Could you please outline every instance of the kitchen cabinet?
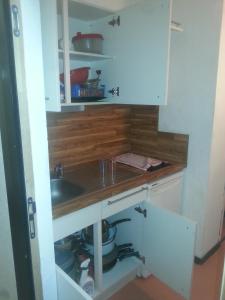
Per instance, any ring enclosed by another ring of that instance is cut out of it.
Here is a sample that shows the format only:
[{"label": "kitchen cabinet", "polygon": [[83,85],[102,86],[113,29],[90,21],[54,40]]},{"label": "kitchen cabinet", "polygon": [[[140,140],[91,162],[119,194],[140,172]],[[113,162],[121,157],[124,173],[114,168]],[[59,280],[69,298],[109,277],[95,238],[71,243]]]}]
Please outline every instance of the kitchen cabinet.
[{"label": "kitchen cabinet", "polygon": [[183,172],[178,172],[178,173],[171,175],[159,180],[155,181],[150,184],[149,185],[149,200],[151,203],[161,207],[179,214],[180,212],[181,214],[182,205],[181,200],[182,196],[183,178]]},{"label": "kitchen cabinet", "polygon": [[[194,253],[195,232],[196,224],[180,215],[152,203],[149,197],[149,189],[148,185],[143,185],[107,199],[98,203],[54,220],[54,239],[57,241],[92,224],[94,225],[95,271],[95,299],[106,299],[138,275],[145,277],[153,274],[187,299],[189,298],[191,284]],[[102,272],[102,246],[101,227],[103,218],[107,218],[111,222],[120,219],[129,218],[132,220],[119,225],[116,237],[116,244],[132,243],[134,249],[140,253],[139,258],[135,257],[130,257],[118,262],[111,270],[105,273]],[[66,300],[75,299],[79,294],[80,299],[90,299],[90,296],[85,293],[76,282],[75,282],[64,272],[57,266],[56,268],[59,293],[59,300],[68,299]]]},{"label": "kitchen cabinet", "polygon": [[[72,106],[86,105],[91,103],[81,103],[71,97],[70,70],[76,68],[87,66],[91,68],[90,78],[96,78],[96,70],[102,70],[101,82],[105,87],[105,98],[102,103],[140,104],[151,105],[159,105],[166,104],[167,98],[167,91],[171,21],[171,0],[142,0],[117,12],[90,4],[83,3],[74,0],[48,1],[41,0],[42,29],[43,41],[43,54],[45,73],[46,109],[52,111],[60,111]],[[100,33],[104,36],[103,54],[78,52],[73,50],[70,39],[78,32],[87,33]],[[65,74],[65,91],[62,104],[60,101],[59,78],[60,72]],[[63,39],[63,49],[58,49],[58,39]],[[94,104],[101,104],[100,101]]]}]

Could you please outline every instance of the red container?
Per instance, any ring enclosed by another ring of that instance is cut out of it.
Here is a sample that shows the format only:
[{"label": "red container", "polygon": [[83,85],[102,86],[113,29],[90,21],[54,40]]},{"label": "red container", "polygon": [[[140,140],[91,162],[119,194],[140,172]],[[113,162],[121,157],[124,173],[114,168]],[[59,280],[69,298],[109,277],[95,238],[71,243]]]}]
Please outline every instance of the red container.
[{"label": "red container", "polygon": [[103,50],[103,37],[101,34],[95,33],[83,34],[80,32],[78,32],[76,36],[73,37],[72,42],[74,45],[75,52],[76,51],[90,53],[95,53],[102,54]]},{"label": "red container", "polygon": [[[71,85],[76,84],[82,84],[88,80],[89,72],[90,68],[88,67],[81,67],[83,68],[78,68],[70,71],[70,77]],[[63,82],[64,82],[64,74],[60,74],[60,81]]]}]

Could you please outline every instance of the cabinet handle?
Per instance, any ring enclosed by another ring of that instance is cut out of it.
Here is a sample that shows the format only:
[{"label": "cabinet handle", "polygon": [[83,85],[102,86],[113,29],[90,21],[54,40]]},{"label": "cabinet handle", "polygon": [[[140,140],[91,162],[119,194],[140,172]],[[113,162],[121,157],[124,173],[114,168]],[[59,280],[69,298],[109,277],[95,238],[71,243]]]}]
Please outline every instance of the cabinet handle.
[{"label": "cabinet handle", "polygon": [[142,191],[144,191],[148,189],[149,188],[142,188],[141,190],[134,192],[126,196],[113,200],[109,200],[108,202],[108,206],[112,205],[121,201],[127,198],[127,197],[135,195],[141,192]]}]

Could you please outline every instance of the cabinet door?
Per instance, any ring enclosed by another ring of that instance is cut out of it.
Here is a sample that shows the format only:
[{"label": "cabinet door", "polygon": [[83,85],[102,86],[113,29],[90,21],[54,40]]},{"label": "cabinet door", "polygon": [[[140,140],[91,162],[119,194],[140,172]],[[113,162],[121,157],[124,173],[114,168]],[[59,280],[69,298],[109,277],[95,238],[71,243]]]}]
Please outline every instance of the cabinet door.
[{"label": "cabinet door", "polygon": [[178,173],[178,174],[173,175],[157,181],[153,183],[150,184],[149,189],[149,201],[156,205],[179,214],[181,210],[182,186],[182,173]]},{"label": "cabinet door", "polygon": [[58,51],[58,45],[57,22],[57,13],[56,0],[40,0],[41,19],[42,39],[43,62],[44,72],[45,89],[46,111],[61,111],[60,96],[59,68]]},{"label": "cabinet door", "polygon": [[196,223],[182,216],[155,206],[148,202],[145,203],[147,210],[147,218],[145,219],[144,234],[144,249],[147,267],[152,274],[187,299],[189,299],[190,295],[192,279],[192,273],[194,257],[195,234],[196,230]]},{"label": "cabinet door", "polygon": [[[106,88],[107,92],[113,88],[119,87],[119,96],[111,96],[109,92],[106,96],[110,98],[115,102],[127,104],[139,104],[156,105],[165,104],[167,100],[168,67],[169,55],[170,33],[171,9],[170,0],[146,0],[131,6],[119,12],[119,13],[93,25],[93,31],[104,33],[104,53],[116,57],[112,61],[102,65],[103,73],[103,78],[106,84]],[[107,23],[114,17],[117,20],[120,15],[120,25],[111,26]]]}]

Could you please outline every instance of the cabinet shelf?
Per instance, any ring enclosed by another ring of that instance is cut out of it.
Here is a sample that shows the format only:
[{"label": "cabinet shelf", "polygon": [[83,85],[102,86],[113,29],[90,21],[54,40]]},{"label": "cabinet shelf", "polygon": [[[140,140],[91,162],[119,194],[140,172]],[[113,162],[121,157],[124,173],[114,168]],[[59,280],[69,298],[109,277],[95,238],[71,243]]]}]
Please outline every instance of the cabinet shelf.
[{"label": "cabinet shelf", "polygon": [[120,285],[124,285],[126,283],[123,281],[129,281],[135,278],[139,267],[141,265],[141,261],[136,258],[133,257],[127,258],[122,261],[117,263],[111,270],[103,274],[103,292],[108,289],[112,288],[115,293],[115,289],[119,289]]},{"label": "cabinet shelf", "polygon": [[[73,108],[84,107],[84,106],[95,105],[109,105],[114,103],[107,101],[97,101],[95,102],[80,102],[66,103],[62,103],[61,106],[61,110],[64,111],[69,111],[70,109],[73,110]],[[81,109],[77,110],[80,111],[80,110]]]},{"label": "cabinet shelf", "polygon": [[[113,59],[114,57],[106,55],[93,53],[82,52],[76,51],[72,51],[72,50],[68,53],[70,54],[70,58],[73,59],[85,61],[90,62],[98,61],[107,60]],[[61,49],[58,50],[59,56],[61,58],[63,58],[64,51]]]}]

